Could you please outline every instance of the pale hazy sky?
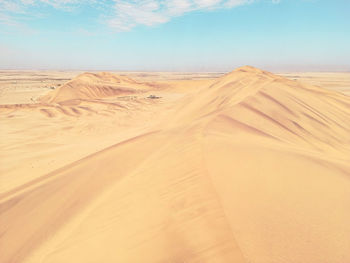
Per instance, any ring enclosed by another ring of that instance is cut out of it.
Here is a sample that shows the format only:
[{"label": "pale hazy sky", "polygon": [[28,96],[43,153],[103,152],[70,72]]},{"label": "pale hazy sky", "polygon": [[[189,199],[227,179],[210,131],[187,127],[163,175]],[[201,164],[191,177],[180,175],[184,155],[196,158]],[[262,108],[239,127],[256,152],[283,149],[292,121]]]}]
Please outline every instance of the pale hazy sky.
[{"label": "pale hazy sky", "polygon": [[339,71],[350,71],[350,0],[169,0],[0,0],[0,69],[71,69],[94,70],[148,70],[171,71],[228,71],[243,65],[251,65],[273,71],[302,71],[306,70]]}]

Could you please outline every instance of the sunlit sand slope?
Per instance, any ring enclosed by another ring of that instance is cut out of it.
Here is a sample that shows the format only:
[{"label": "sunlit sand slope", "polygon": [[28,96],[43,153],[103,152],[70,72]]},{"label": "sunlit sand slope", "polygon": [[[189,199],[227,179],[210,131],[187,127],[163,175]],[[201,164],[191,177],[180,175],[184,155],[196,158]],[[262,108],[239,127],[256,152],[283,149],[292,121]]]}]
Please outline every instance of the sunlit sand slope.
[{"label": "sunlit sand slope", "polygon": [[169,112],[168,118],[157,125],[149,132],[115,145],[2,195],[0,234],[1,249],[0,262],[41,262],[50,263],[73,262],[165,262],[324,263],[350,263],[350,100],[347,96],[290,80],[250,67],[242,67],[213,82],[203,83],[199,91],[179,101],[177,110]]}]

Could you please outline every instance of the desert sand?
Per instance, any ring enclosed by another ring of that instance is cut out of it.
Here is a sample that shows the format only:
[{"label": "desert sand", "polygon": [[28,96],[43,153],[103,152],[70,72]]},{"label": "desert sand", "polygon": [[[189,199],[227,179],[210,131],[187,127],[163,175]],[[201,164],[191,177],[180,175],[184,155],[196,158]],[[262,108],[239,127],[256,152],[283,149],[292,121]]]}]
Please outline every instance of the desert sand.
[{"label": "desert sand", "polygon": [[199,73],[86,72],[0,72],[0,262],[52,263],[73,262],[95,263],[100,262],[160,262],[307,263],[350,263],[350,73],[285,73],[275,74],[246,65],[229,73]]}]

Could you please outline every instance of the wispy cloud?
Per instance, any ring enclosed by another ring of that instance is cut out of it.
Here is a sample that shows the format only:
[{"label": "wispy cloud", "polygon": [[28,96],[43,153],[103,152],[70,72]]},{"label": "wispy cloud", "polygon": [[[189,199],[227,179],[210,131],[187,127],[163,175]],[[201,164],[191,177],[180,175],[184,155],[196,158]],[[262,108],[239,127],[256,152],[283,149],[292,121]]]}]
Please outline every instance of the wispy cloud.
[{"label": "wispy cloud", "polygon": [[15,14],[28,12],[27,11],[31,8],[39,8],[43,6],[50,6],[57,9],[64,9],[68,10],[74,7],[77,7],[83,4],[90,4],[95,3],[98,1],[96,0],[0,0],[0,12],[6,12]]},{"label": "wispy cloud", "polygon": [[[104,19],[105,23],[116,31],[120,32],[125,31],[130,31],[131,29],[140,25],[147,26],[152,26],[169,22],[172,18],[196,11],[208,11],[218,9],[224,9],[233,8],[242,5],[251,4],[260,0],[0,0],[0,24],[14,25],[19,22],[18,15],[26,15],[27,18],[32,16],[33,9],[40,10],[41,7],[46,6],[66,11],[70,11],[86,6],[99,10],[100,14]],[[277,4],[280,0],[263,0]]]},{"label": "wispy cloud", "polygon": [[196,11],[207,11],[217,9],[232,8],[241,5],[252,3],[257,0],[164,0],[166,1],[158,0],[114,0],[113,17],[108,20],[108,25],[118,31],[127,31],[139,25],[150,26],[165,23],[171,20],[172,18]]},{"label": "wispy cloud", "polygon": [[91,5],[98,2],[96,0],[0,0],[0,25],[3,24],[3,25],[21,27],[26,26],[26,21],[40,17],[41,17],[47,14],[41,13],[42,7],[51,7],[54,9],[61,9],[65,11],[70,11],[76,8],[80,7],[84,4]]}]

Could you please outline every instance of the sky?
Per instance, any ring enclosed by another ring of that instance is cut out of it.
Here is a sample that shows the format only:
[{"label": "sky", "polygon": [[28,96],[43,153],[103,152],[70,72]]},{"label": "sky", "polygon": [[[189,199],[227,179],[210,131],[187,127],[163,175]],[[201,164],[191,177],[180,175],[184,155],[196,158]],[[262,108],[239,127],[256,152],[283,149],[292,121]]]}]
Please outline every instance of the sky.
[{"label": "sky", "polygon": [[240,66],[249,65],[272,71],[350,71],[350,0],[99,0],[0,0],[0,69],[96,70],[147,71],[228,71]]}]

